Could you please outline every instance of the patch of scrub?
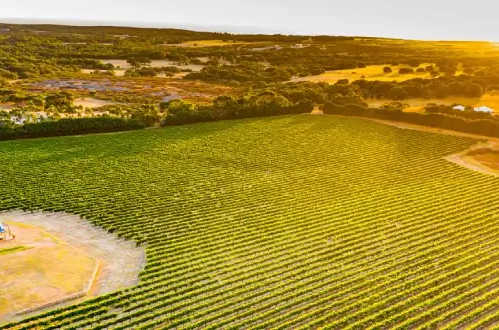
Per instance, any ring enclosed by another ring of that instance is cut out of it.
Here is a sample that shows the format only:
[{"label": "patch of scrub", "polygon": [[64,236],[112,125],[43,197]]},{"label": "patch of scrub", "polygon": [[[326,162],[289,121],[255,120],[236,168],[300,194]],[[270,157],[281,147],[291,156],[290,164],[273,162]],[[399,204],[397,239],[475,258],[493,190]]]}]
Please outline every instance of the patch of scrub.
[{"label": "patch of scrub", "polygon": [[9,225],[16,239],[0,243],[1,247],[10,248],[21,246],[29,248],[22,251],[0,255],[0,276],[3,282],[0,288],[0,324],[11,322],[100,295],[116,291],[137,284],[139,274],[145,263],[145,252],[143,248],[137,247],[134,242],[122,240],[102,229],[94,226],[88,221],[73,215],[62,213],[48,213],[44,212],[32,213],[21,211],[0,211],[0,219]]}]

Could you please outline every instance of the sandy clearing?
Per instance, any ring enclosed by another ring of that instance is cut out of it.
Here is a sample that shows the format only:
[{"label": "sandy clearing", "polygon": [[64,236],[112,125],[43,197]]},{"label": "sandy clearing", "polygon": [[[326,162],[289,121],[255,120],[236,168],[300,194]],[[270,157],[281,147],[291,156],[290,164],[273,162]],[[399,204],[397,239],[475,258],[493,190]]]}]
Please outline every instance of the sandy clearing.
[{"label": "sandy clearing", "polygon": [[[102,72],[106,72],[108,70],[101,70],[85,69],[81,69],[81,72],[87,74],[91,74],[96,71]],[[124,76],[126,70],[122,69],[113,69],[115,76]]]},{"label": "sandy clearing", "polygon": [[[486,153],[488,154],[483,154],[471,156],[467,156],[469,157],[474,161],[476,161],[496,171],[499,171],[499,154],[493,153]],[[495,150],[499,150],[499,149],[495,149]]]},{"label": "sandy clearing", "polygon": [[[41,212],[33,213],[21,211],[2,211],[0,215],[1,219],[6,222],[36,226],[42,229],[52,236],[72,247],[81,250],[96,260],[100,261],[99,265],[98,274],[88,287],[88,293],[82,297],[76,296],[77,299],[54,304],[42,309],[20,315],[10,316],[0,320],[0,324],[16,321],[29,316],[35,315],[96,296],[116,291],[134,285],[138,284],[138,276],[145,264],[145,252],[143,248],[137,247],[134,242],[123,240],[93,225],[87,220],[81,219],[77,216],[64,213],[55,213]],[[19,243],[22,239],[18,233],[14,233]],[[13,257],[24,252],[8,254]]]},{"label": "sandy clearing", "polygon": [[481,142],[462,152],[444,157],[446,160],[466,168],[482,173],[499,177],[499,170],[492,168],[488,166],[483,162],[478,161],[478,160],[471,156],[468,156],[467,153],[471,150],[482,148],[492,148],[497,149],[499,145],[497,142],[491,141]]},{"label": "sandy clearing", "polygon": [[[150,66],[153,67],[168,67],[172,66],[181,69],[188,69],[194,71],[200,71],[206,66],[202,65],[193,64],[183,65],[178,65],[178,62],[174,61],[166,60],[152,60]],[[131,69],[132,67],[126,60],[120,59],[102,59],[101,61],[106,64],[112,64],[116,68],[121,68],[119,69],[114,69],[115,73],[122,68],[124,76],[124,70]],[[93,69],[89,71],[94,71]]]},{"label": "sandy clearing", "polygon": [[85,108],[94,108],[101,107],[107,105],[114,104],[118,104],[115,102],[110,101],[91,98],[80,98],[82,99],[77,99],[74,101],[74,105],[78,106],[82,106]]}]

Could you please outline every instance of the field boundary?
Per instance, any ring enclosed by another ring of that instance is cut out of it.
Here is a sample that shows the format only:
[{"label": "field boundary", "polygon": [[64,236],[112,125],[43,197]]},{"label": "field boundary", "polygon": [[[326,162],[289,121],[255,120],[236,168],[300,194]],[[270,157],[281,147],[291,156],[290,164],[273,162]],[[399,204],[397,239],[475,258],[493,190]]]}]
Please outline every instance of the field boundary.
[{"label": "field boundary", "polygon": [[482,148],[499,148],[499,138],[485,136],[474,134],[432,127],[401,122],[354,116],[331,115],[329,116],[333,116],[345,118],[354,118],[367,120],[403,129],[409,129],[433,133],[466,137],[477,139],[477,143],[463,151],[442,157],[447,161],[468,169],[485,174],[499,177],[499,171],[490,168],[466,155],[469,151]]}]

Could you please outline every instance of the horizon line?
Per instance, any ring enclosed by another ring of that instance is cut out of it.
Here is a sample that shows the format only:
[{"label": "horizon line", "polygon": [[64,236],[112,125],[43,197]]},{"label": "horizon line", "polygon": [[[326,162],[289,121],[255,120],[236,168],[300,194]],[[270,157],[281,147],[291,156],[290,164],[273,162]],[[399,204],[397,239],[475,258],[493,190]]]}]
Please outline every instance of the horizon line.
[{"label": "horizon line", "polygon": [[63,26],[86,27],[114,27],[146,29],[171,29],[186,30],[196,32],[219,33],[226,33],[240,35],[277,35],[300,36],[308,36],[312,37],[317,36],[345,37],[360,38],[387,39],[393,39],[413,41],[454,42],[479,42],[494,43],[497,41],[478,39],[474,40],[462,39],[435,39],[415,38],[396,36],[375,36],[340,34],[335,34],[315,33],[309,34],[296,31],[287,30],[283,28],[274,28],[258,26],[220,25],[216,24],[201,24],[174,22],[156,22],[130,21],[102,20],[59,18],[37,18],[15,17],[0,17],[0,24],[29,25],[48,25]]}]

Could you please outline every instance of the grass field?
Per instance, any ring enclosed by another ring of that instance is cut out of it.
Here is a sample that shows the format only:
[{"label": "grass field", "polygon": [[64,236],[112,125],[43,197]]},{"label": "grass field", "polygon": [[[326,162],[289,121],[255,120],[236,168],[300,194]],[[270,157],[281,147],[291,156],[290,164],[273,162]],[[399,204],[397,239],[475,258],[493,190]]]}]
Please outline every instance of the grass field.
[{"label": "grass field", "polygon": [[4,142],[0,143],[0,209],[41,209],[76,214],[123,237],[146,243],[147,263],[137,286],[2,328],[28,327],[39,329],[51,327],[134,329],[292,329],[324,328],[329,329],[484,328],[499,321],[499,234],[498,178],[475,172],[446,161],[443,157],[465,149],[475,143],[473,139],[397,128],[366,120],[328,116],[301,115],[261,119],[236,120],[114,134]]},{"label": "grass field", "polygon": [[[363,68],[344,70],[327,71],[326,73],[319,75],[293,79],[293,81],[327,82],[332,84],[342,79],[346,79],[353,81],[363,79],[374,81],[403,81],[416,78],[420,78],[431,79],[430,73],[399,74],[398,71],[402,66],[378,65],[374,65]],[[387,66],[391,67],[393,71],[392,73],[385,74],[382,69]],[[420,67],[425,67],[430,64],[425,64]]]},{"label": "grass field", "polygon": [[[486,106],[499,111],[499,95],[484,94],[481,98],[459,97],[450,97],[442,99],[436,99],[438,98],[430,99],[418,99],[416,98],[404,100],[402,102],[411,106],[405,111],[416,112],[422,112],[424,107],[429,103],[443,104],[450,105],[455,104],[459,104],[465,106],[474,106],[472,107]],[[386,103],[393,102],[389,100],[369,100],[368,103],[370,107],[379,107]]]}]

